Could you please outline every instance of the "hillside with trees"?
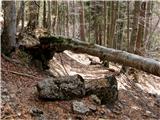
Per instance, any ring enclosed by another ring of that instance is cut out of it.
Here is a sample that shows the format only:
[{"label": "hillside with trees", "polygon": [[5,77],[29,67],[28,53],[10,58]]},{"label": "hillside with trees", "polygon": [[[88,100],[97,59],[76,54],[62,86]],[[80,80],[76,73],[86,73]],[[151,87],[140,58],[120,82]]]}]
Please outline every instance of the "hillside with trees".
[{"label": "hillside with trees", "polygon": [[50,0],[32,1],[13,1],[0,1],[0,6],[1,10],[0,15],[1,47],[1,119],[4,120],[8,119],[41,120],[104,120],[116,119],[118,120],[143,119],[160,119],[160,35],[160,1],[108,1],[58,0],[54,1]]}]

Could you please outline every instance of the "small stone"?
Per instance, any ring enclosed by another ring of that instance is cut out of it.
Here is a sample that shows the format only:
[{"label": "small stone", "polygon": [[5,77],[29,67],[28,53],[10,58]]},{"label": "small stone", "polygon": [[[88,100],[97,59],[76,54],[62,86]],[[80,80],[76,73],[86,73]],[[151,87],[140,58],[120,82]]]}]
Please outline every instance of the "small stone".
[{"label": "small stone", "polygon": [[91,95],[91,97],[93,100],[93,101],[99,105],[101,105],[101,100],[95,95]]},{"label": "small stone", "polygon": [[21,112],[17,112],[17,115],[20,116],[21,116]]},{"label": "small stone", "polygon": [[41,116],[43,113],[43,111],[37,108],[31,108],[30,113],[32,116]]},{"label": "small stone", "polygon": [[88,107],[82,102],[74,101],[73,104],[73,111],[81,114],[85,114],[89,112],[90,111]]},{"label": "small stone", "polygon": [[91,111],[95,112],[97,109],[98,108],[94,105],[89,105],[88,107]]}]

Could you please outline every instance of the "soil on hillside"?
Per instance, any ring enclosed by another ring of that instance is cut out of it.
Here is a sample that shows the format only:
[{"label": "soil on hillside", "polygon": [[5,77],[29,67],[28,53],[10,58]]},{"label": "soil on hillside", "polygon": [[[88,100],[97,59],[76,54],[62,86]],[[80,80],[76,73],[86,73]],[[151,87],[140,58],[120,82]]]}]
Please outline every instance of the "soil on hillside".
[{"label": "soil on hillside", "polygon": [[[73,112],[72,103],[76,100],[64,101],[43,101],[38,98],[36,89],[35,85],[40,81],[50,76],[44,71],[38,69],[32,65],[27,65],[16,63],[12,61],[7,60],[1,55],[1,73],[2,77],[1,84],[1,96],[2,100],[1,107],[1,119],[16,120],[20,119],[27,120],[106,120],[110,119],[125,120],[140,120],[145,119],[156,120],[160,119],[160,78],[155,76],[149,75],[143,72],[138,71],[137,76],[138,76],[136,82],[134,79],[136,78],[131,75],[127,75],[121,74],[116,77],[118,81],[119,96],[119,100],[112,106],[100,105],[93,101],[92,97],[88,96],[77,100],[82,102],[88,105],[94,105],[97,109],[87,114],[81,114]],[[85,79],[95,79],[102,78],[107,75],[114,74],[114,72],[109,70],[101,65],[101,62],[95,57],[90,56],[86,54],[75,54],[69,51],[58,54],[56,54],[50,62],[50,72],[55,76],[61,76],[79,74]],[[115,64],[110,64],[111,68],[115,69],[115,71],[119,71],[119,67]],[[94,65],[90,65],[90,58],[91,58],[98,63]],[[16,53],[11,57],[18,61],[20,61]]]}]

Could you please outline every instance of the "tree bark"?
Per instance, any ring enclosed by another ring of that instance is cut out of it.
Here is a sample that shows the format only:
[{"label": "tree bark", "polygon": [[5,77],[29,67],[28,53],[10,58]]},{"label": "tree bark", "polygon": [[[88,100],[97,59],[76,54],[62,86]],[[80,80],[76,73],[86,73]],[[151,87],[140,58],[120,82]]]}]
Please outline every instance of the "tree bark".
[{"label": "tree bark", "polygon": [[66,8],[67,11],[66,20],[66,30],[68,38],[69,36],[69,1],[67,0],[66,2],[67,6],[67,10]]},{"label": "tree bark", "polygon": [[46,1],[48,2],[48,10],[47,23],[47,28],[49,35],[51,32],[51,1],[50,0]]},{"label": "tree bark", "polygon": [[145,20],[145,24],[144,37],[144,41],[145,45],[144,46],[146,51],[147,45],[147,44],[148,38],[147,40],[149,31],[150,24],[148,23],[150,23],[151,11],[150,13],[151,9],[151,1],[148,1],[146,7]]},{"label": "tree bark", "polygon": [[44,1],[43,6],[43,27],[46,28],[46,1],[44,0],[43,3]]},{"label": "tree bark", "polygon": [[107,47],[112,47],[112,42],[110,38],[111,36],[111,23],[112,19],[111,21],[112,9],[112,1],[108,1],[108,19],[107,32]]},{"label": "tree bark", "polygon": [[82,1],[80,1],[80,7],[81,5],[80,14],[80,37],[83,42],[85,39],[85,24],[84,11],[84,2]]},{"label": "tree bark", "polygon": [[23,16],[21,16],[25,14],[23,14],[24,8],[24,1],[20,1],[20,7],[18,11],[17,15],[16,28],[19,24],[21,18],[22,19]]},{"label": "tree bark", "polygon": [[75,8],[76,10],[75,5],[75,1],[73,0],[73,14],[74,12],[73,17],[73,38],[75,38]]},{"label": "tree bark", "polygon": [[48,42],[50,43],[51,49],[52,49],[58,52],[61,52],[65,50],[69,50],[73,51],[77,53],[86,53],[91,55],[96,56],[103,60],[106,60],[121,64],[127,66],[133,67],[137,69],[142,70],[149,73],[159,76],[160,76],[160,62],[152,59],[139,56],[134,54],[119,50],[117,50],[110,48],[103,47],[99,45],[95,44],[91,44],[77,40],[61,37],[41,37],[40,40],[41,44],[45,44]]},{"label": "tree bark", "polygon": [[14,49],[16,46],[16,12],[15,1],[3,1],[2,5],[3,3],[4,15],[4,29],[2,35],[2,52],[7,55],[11,55],[10,54]]},{"label": "tree bark", "polygon": [[143,39],[144,35],[144,27],[145,23],[144,22],[145,18],[145,14],[146,2],[143,2],[141,5],[140,15],[140,19],[139,24],[138,33],[136,43],[136,50],[139,55],[141,54],[141,49],[142,51],[141,47],[142,49],[144,45],[143,41],[144,43]]},{"label": "tree bark", "polygon": [[29,1],[29,13],[30,11],[29,16],[29,21],[27,27],[31,30],[33,30],[37,27],[38,23],[38,11],[39,13],[38,8],[40,6],[37,5],[37,1]]},{"label": "tree bark", "polygon": [[140,3],[142,2],[138,1],[135,1],[134,5],[133,16],[134,14],[133,18],[134,16],[132,26],[132,31],[131,35],[130,44],[129,50],[132,54],[133,53],[135,52],[135,48],[137,36],[138,26],[138,19],[140,11]]},{"label": "tree bark", "polygon": [[68,100],[76,98],[81,98],[86,96],[87,95],[95,94],[101,100],[101,104],[112,103],[114,103],[118,98],[117,80],[116,79],[114,76],[110,76],[103,79],[87,80],[86,81],[79,75],[76,75],[72,76],[67,76],[55,78],[49,78],[39,82],[37,85],[37,89],[38,91],[39,97],[43,99],[56,100]]},{"label": "tree bark", "polygon": [[107,34],[107,29],[106,31],[107,25],[107,1],[104,1],[104,36],[103,45],[106,46],[107,40],[106,42]]},{"label": "tree bark", "polygon": [[43,26],[43,13],[44,1],[43,0],[38,2],[40,2],[39,14],[38,19],[38,25],[41,29]]}]

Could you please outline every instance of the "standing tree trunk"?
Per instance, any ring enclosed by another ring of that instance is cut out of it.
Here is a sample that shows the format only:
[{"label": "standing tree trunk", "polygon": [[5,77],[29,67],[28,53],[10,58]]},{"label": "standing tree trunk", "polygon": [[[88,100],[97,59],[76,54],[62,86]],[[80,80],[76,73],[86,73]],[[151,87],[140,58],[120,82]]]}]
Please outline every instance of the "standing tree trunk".
[{"label": "standing tree trunk", "polygon": [[119,2],[118,1],[114,2],[113,0],[112,5],[112,24],[110,25],[112,25],[111,29],[112,27],[111,32],[111,41],[113,41],[112,44],[113,42],[112,47],[115,48],[116,48],[117,45],[115,44],[117,44],[116,41],[115,37],[113,36],[115,36],[116,22],[116,21],[118,17],[118,10]]},{"label": "standing tree trunk", "polygon": [[80,14],[80,37],[83,42],[85,39],[85,24],[84,11],[84,2],[82,1],[80,1],[80,7],[81,5]]},{"label": "standing tree trunk", "polygon": [[125,27],[124,26],[124,19],[123,21],[124,17],[124,9],[125,9],[123,5],[122,7],[121,3],[118,8],[119,10],[118,14],[119,12],[118,19],[120,19],[117,23],[117,34],[116,32],[117,36],[116,40],[117,38],[116,43],[117,41],[116,45],[116,48],[120,50],[121,49],[122,49],[123,36],[123,32]]},{"label": "standing tree trunk", "polygon": [[51,31],[51,1],[50,0],[46,2],[48,2],[48,10],[47,23],[47,30],[50,35]]},{"label": "standing tree trunk", "polygon": [[151,12],[150,14],[151,6],[151,1],[148,1],[146,7],[146,12],[145,17],[146,15],[145,20],[145,24],[144,37],[144,41],[145,45],[144,46],[146,50],[147,43],[147,39],[148,41],[147,36],[148,38],[149,29],[150,25],[149,27],[150,20],[150,18]]},{"label": "standing tree trunk", "polygon": [[127,4],[127,48],[129,48],[130,44],[130,15],[129,17],[130,13],[130,1],[128,1]]},{"label": "standing tree trunk", "polygon": [[38,10],[39,12],[38,7],[40,6],[37,5],[37,1],[29,1],[29,13],[30,11],[29,16],[29,21],[27,27],[31,30],[33,30],[37,27],[38,23]]},{"label": "standing tree trunk", "polygon": [[141,49],[142,51],[141,47],[142,49],[144,45],[143,43],[144,29],[145,22],[144,24],[145,16],[145,14],[146,2],[144,2],[141,4],[140,17],[139,26],[137,38],[136,43],[136,53],[140,55],[141,55]]},{"label": "standing tree trunk", "polygon": [[140,3],[142,2],[138,1],[135,1],[134,6],[133,15],[134,19],[133,17],[132,30],[130,42],[130,45],[129,52],[134,53],[135,51],[135,47],[137,36],[138,21],[138,19],[140,11]]},{"label": "standing tree trunk", "polygon": [[107,40],[106,41],[107,37],[107,33],[106,31],[107,25],[107,3],[108,2],[104,1],[104,36],[103,45],[106,46]]},{"label": "standing tree trunk", "polygon": [[67,0],[67,12],[66,23],[67,35],[68,37],[69,35],[69,1]]},{"label": "standing tree trunk", "polygon": [[26,2],[22,1],[23,4],[21,5],[23,6],[22,9],[22,19],[21,17],[22,21],[21,31],[23,31],[24,27],[24,25],[25,17],[24,19],[25,13],[25,3]]},{"label": "standing tree trunk", "polygon": [[44,0],[43,9],[43,27],[46,28],[46,1]]},{"label": "standing tree trunk", "polygon": [[[54,34],[56,34],[56,27],[57,23],[58,9],[58,5],[57,1],[52,1],[52,5],[56,6],[55,7],[52,12],[53,12],[54,16],[53,14],[52,28]],[[52,8],[53,8],[53,7],[52,6]]]},{"label": "standing tree trunk", "polygon": [[24,1],[21,1],[20,3],[20,7],[18,11],[17,15],[16,28],[18,26],[20,21],[24,15]]},{"label": "standing tree trunk", "polygon": [[88,36],[89,34],[88,39],[88,40],[91,44],[91,0],[89,3],[89,20],[88,25],[89,23],[88,31]]},{"label": "standing tree trunk", "polygon": [[38,25],[41,29],[43,26],[43,14],[42,16],[43,12],[44,1],[39,1],[40,3],[39,13],[38,20]]},{"label": "standing tree trunk", "polygon": [[4,15],[4,29],[2,35],[2,52],[7,55],[11,55],[9,54],[15,49],[16,45],[16,10],[15,1],[3,1],[2,5],[3,3]]},{"label": "standing tree trunk", "polygon": [[113,1],[108,1],[108,19],[107,32],[107,47],[112,47],[112,42],[110,38],[111,34],[111,20],[112,22],[111,18],[112,12],[112,8],[111,4],[112,6],[111,2]]}]

